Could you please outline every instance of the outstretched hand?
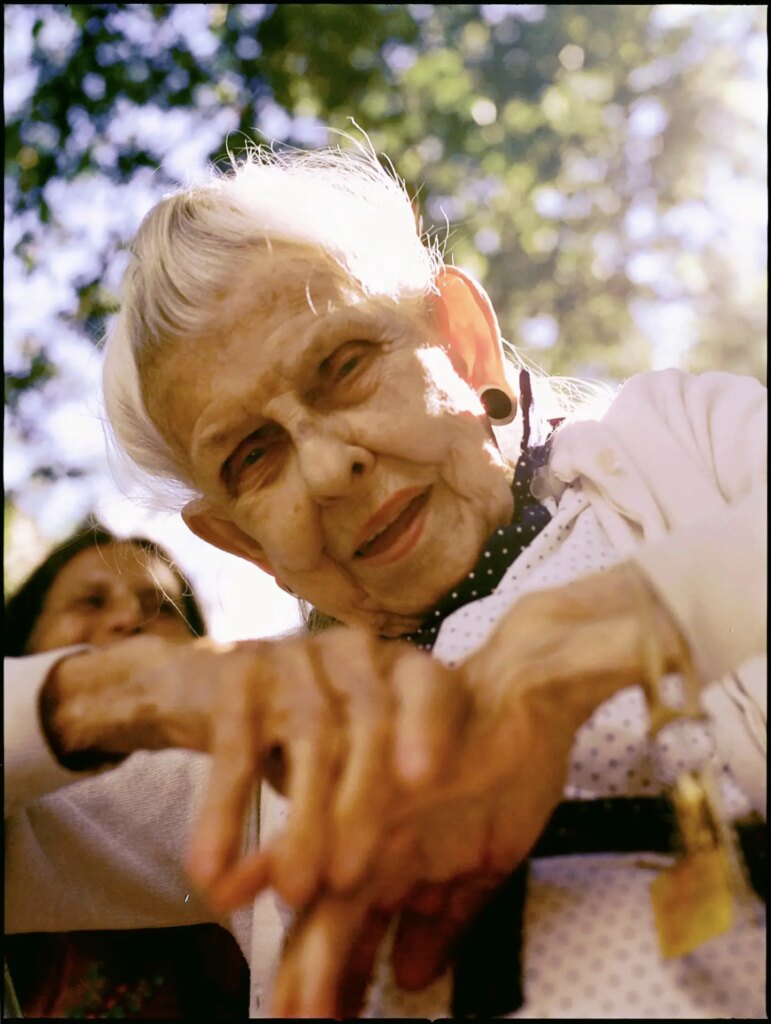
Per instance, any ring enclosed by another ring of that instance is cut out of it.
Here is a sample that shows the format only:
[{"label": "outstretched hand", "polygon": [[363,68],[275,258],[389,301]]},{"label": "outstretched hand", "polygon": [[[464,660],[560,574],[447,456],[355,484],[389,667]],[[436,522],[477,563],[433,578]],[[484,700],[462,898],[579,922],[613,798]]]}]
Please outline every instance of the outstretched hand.
[{"label": "outstretched hand", "polygon": [[[526,856],[562,795],[572,738],[558,721],[545,718],[539,703],[524,692],[508,732],[507,772],[489,762],[474,733],[472,713],[456,735],[455,760],[435,761],[432,783],[404,783],[385,770],[379,774],[378,811],[371,815],[370,826],[376,830],[377,855],[359,863],[363,870],[358,880],[346,886],[335,885],[323,869],[319,873],[321,884],[308,900],[296,900],[282,873],[286,837],[235,866],[210,891],[211,900],[221,912],[245,903],[264,885],[271,884],[300,911],[286,945],[270,1009],[273,1016],[352,1016],[359,1010],[380,942],[391,919],[399,917],[391,959],[397,982],[406,989],[421,989],[442,972],[462,931],[508,874]],[[463,691],[461,671],[445,676],[442,685]],[[463,773],[459,768],[474,761],[476,767]],[[477,752],[469,757],[468,745]]]},{"label": "outstretched hand", "polygon": [[[468,715],[460,728],[457,719],[427,774],[407,784],[403,773],[383,762],[376,805],[359,804],[369,823],[368,843],[359,846],[356,872],[340,876],[318,871],[325,884],[308,900],[293,900],[300,910],[277,977],[272,1011],[275,1015],[347,1016],[359,1008],[380,938],[394,913],[401,914],[391,955],[396,979],[405,988],[422,988],[442,971],[461,932],[506,876],[527,856],[561,797],[575,731],[601,702],[622,686],[648,682],[647,650],[657,647],[662,671],[676,668],[686,651],[674,623],[632,567],[624,566],[522,599],[479,652],[459,668],[446,673],[430,692],[450,697],[460,692]],[[283,851],[279,845],[226,875],[212,894],[222,908],[247,901],[257,888],[271,881],[292,903],[292,890],[282,886],[278,865]],[[336,842],[340,850],[353,820],[337,818]],[[408,668],[430,675],[417,651]],[[395,725],[390,735],[400,751],[406,749]],[[378,749],[378,757],[388,753],[388,743]]]},{"label": "outstretched hand", "polygon": [[[240,646],[232,652],[227,670],[220,659],[216,669],[221,690],[210,715],[210,731],[205,748],[214,756],[209,787],[194,833],[188,865],[191,878],[220,907],[245,902],[270,884],[291,904],[301,907],[322,884],[343,892],[357,883],[370,865],[387,822],[392,821],[403,795],[419,786],[427,794],[455,754],[469,716],[469,697],[465,688],[450,685],[451,670],[407,645],[381,640],[359,629],[336,629],[317,636]],[[274,842],[239,862],[237,856],[247,804],[262,773],[289,799],[291,808],[289,826]]]},{"label": "outstretched hand", "polygon": [[[349,1004],[347,993],[361,989],[385,922],[398,910],[403,914],[393,954],[397,977],[406,987],[422,986],[444,964],[448,947],[487,893],[527,855],[560,798],[574,734],[598,705],[620,687],[649,681],[652,647],[662,670],[675,670],[687,652],[675,625],[632,565],[622,566],[519,599],[475,655],[453,670],[402,642],[381,640],[361,630],[341,628],[317,636],[219,645],[204,640],[178,644],[143,636],[62,661],[51,676],[51,730],[63,752],[89,750],[119,753],[176,746],[210,752],[213,760],[209,789],[195,829],[189,859],[190,876],[219,910],[233,909],[270,885],[300,912],[276,985],[276,1013],[290,1002],[312,1017]],[[255,786],[267,776],[290,800],[289,828],[265,848],[239,861],[242,830]],[[412,960],[417,935],[423,954]]]},{"label": "outstretched hand", "polygon": [[[59,661],[46,684],[44,722],[54,748],[64,756],[89,751],[99,755],[178,747],[212,754],[210,781],[194,831],[189,857],[191,880],[212,897],[229,880],[250,879],[243,901],[272,884],[293,904],[300,907],[323,884],[341,891],[355,884],[367,869],[401,789],[421,786],[429,793],[432,780],[443,773],[469,718],[468,695],[462,688],[449,686],[450,670],[404,643],[382,640],[362,630],[340,628],[318,636],[219,645],[208,640],[177,642],[150,636],[133,637],[102,650],[79,652]],[[288,797],[293,811],[288,829],[276,842],[245,862],[238,861],[244,825],[255,787],[265,777]]]}]

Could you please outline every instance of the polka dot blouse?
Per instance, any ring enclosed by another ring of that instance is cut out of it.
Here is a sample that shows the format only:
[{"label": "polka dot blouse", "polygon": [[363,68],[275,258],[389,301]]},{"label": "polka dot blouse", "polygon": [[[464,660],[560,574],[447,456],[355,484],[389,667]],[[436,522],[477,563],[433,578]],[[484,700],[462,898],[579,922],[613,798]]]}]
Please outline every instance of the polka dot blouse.
[{"label": "polka dot blouse", "polygon": [[[662,863],[661,855],[594,854],[536,859],[531,862],[525,907],[523,965],[524,1005],[510,1017],[533,1019],[671,1019],[765,1018],[765,910],[759,899],[745,907],[733,929],[679,960],[665,961],[659,955],[648,889]],[[653,750],[647,740],[647,711],[640,687],[625,689],[601,706],[576,735],[565,799],[592,799],[610,796],[648,796],[660,793],[672,775],[711,756],[729,816],[748,812],[749,804],[727,767],[717,761],[708,729],[687,723],[665,731]],[[580,488],[567,488],[558,502],[549,498],[551,519],[510,565],[491,594],[468,603],[444,617],[433,642],[433,655],[450,665],[461,661],[478,648],[517,598],[526,592],[563,584],[578,576],[612,566],[618,559]],[[367,1001],[367,1017],[449,1017],[451,979],[449,973],[420,993],[404,993],[393,984],[385,951]]]}]

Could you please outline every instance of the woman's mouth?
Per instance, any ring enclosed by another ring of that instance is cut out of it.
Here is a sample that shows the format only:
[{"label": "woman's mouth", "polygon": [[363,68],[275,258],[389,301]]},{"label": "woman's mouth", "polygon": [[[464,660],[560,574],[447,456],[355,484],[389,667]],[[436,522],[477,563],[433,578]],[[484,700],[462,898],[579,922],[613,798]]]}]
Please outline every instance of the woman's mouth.
[{"label": "woman's mouth", "polygon": [[401,493],[394,496],[368,521],[363,532],[367,539],[359,545],[354,554],[356,561],[378,566],[385,565],[404,557],[417,543],[422,533],[426,518],[423,512],[430,496],[430,488],[410,497],[414,492]]}]

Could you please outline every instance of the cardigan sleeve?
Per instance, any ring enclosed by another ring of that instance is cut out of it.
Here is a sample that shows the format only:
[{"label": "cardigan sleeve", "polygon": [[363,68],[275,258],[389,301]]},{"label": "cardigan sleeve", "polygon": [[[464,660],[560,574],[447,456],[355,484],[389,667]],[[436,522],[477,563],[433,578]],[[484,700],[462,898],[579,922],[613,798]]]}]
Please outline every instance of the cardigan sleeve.
[{"label": "cardigan sleeve", "polygon": [[549,469],[561,484],[580,480],[616,550],[639,567],[677,622],[688,643],[705,686],[704,701],[715,722],[718,742],[729,764],[738,771],[757,808],[765,808],[765,686],[767,551],[767,390],[755,379],[717,372],[694,375],[671,369],[637,375],[625,383],[599,420],[578,418],[557,434]]},{"label": "cardigan sleeve", "polygon": [[183,871],[186,838],[195,801],[204,783],[207,758],[185,752],[136,753],[118,768],[98,774],[70,771],[61,766],[46,743],[39,717],[40,692],[49,672],[62,657],[84,648],[74,647],[17,659],[5,659],[4,706],[5,775],[5,924],[7,932],[162,926],[212,920],[212,916],[190,890]]},{"label": "cardigan sleeve", "polygon": [[766,815],[767,701],[767,391],[757,381],[718,372],[693,376],[674,371],[645,375],[652,411],[672,432],[673,441],[691,454],[713,481],[721,500],[686,524],[678,522],[665,537],[638,547],[632,557],[676,618],[706,684],[703,701],[713,721],[718,747],[758,812]]},{"label": "cardigan sleeve", "polygon": [[714,681],[750,658],[763,655],[766,649],[766,626],[767,498],[764,492],[756,492],[705,520],[688,527],[680,527],[660,540],[638,548],[632,556],[672,612],[689,643],[702,677]]},{"label": "cardigan sleeve", "polygon": [[67,770],[59,763],[45,740],[39,716],[40,693],[46,678],[59,660],[83,648],[73,647],[20,658],[4,658],[4,684],[3,688],[4,720],[4,812],[6,816],[25,803],[58,788],[84,779],[84,773]]},{"label": "cardigan sleeve", "polygon": [[[716,680],[746,660],[766,653],[767,464],[767,390],[754,379],[714,372],[695,375],[669,370],[640,376],[626,386],[627,406],[647,409],[651,450],[639,444],[640,462],[651,484],[657,476],[657,502],[666,509],[669,526],[666,535],[639,547],[632,556],[670,608],[691,645],[704,680]],[[622,419],[613,422],[616,429],[622,427]]]},{"label": "cardigan sleeve", "polygon": [[[7,933],[166,927],[217,921],[233,933],[247,957],[251,946],[251,908],[244,908],[225,920],[218,920],[188,882],[184,868],[190,831],[208,778],[209,756],[188,751],[135,752],[117,767],[96,773],[72,772],[60,766],[45,742],[38,714],[39,692],[50,670],[63,655],[82,648],[74,648],[5,661],[4,711],[5,753],[5,929]],[[256,842],[257,818],[252,814],[244,833],[245,849]]]},{"label": "cardigan sleeve", "polygon": [[207,756],[180,751],[136,752],[117,768],[32,801],[5,820],[5,926],[7,932],[156,927],[197,923],[215,920],[185,878],[184,859],[195,807],[205,785]]}]

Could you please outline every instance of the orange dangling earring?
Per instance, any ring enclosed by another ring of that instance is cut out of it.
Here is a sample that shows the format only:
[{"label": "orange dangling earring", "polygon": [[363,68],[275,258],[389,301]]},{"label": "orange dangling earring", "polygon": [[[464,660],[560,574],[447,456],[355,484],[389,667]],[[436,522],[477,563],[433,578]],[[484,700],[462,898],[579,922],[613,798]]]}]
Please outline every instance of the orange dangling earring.
[{"label": "orange dangling earring", "polygon": [[517,402],[515,398],[499,387],[492,385],[487,385],[478,389],[478,394],[491,425],[496,426],[503,426],[513,421],[517,411]]}]

